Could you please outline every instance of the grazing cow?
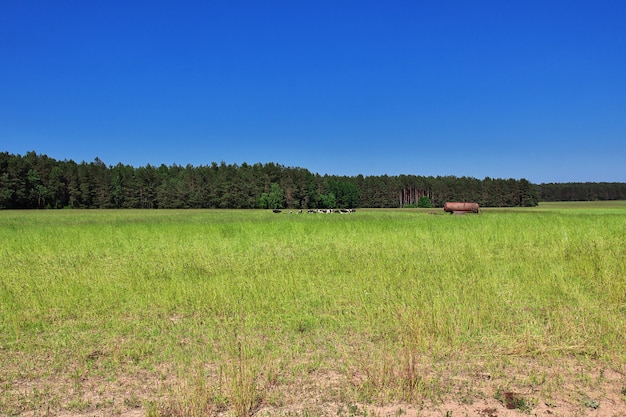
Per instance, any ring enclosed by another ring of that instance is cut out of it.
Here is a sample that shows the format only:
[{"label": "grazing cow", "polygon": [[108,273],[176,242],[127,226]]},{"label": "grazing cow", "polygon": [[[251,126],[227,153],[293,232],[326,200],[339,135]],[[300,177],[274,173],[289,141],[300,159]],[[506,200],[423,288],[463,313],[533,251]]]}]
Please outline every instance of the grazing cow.
[{"label": "grazing cow", "polygon": [[[353,209],[308,209],[307,212],[310,213],[317,213],[324,214],[337,213],[344,214],[349,213],[353,213],[357,210]],[[301,210],[298,212],[300,213],[303,211]]]}]

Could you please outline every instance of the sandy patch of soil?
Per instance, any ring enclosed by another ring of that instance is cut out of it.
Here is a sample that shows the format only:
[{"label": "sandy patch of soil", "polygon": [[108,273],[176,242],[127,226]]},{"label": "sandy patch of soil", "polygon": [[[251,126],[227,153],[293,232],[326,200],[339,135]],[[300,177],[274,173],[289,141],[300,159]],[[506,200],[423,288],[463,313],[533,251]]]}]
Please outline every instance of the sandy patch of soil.
[{"label": "sandy patch of soil", "polygon": [[[567,416],[620,417],[626,416],[626,364],[611,367],[570,358],[549,365],[533,359],[520,359],[512,366],[493,372],[483,367],[450,366],[450,370],[459,369],[459,373],[431,373],[444,380],[446,384],[435,384],[440,389],[408,402],[375,398],[364,402],[359,390],[364,382],[362,374],[329,370],[319,370],[300,376],[287,376],[282,382],[263,388],[252,414],[260,416],[413,417],[448,417]],[[135,369],[131,374],[105,378],[91,375],[80,378],[55,377],[36,379],[0,379],[0,403],[5,409],[0,411],[0,416],[18,416],[101,417],[108,416],[141,417],[171,408],[161,406],[176,403],[183,382],[166,369],[156,372]],[[221,417],[233,415],[232,409],[215,408],[214,415]]]}]

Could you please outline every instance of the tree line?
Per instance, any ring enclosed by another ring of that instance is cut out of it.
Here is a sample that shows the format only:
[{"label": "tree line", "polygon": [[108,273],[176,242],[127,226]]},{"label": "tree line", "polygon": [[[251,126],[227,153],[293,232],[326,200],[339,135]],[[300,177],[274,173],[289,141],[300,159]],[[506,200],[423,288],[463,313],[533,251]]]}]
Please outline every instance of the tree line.
[{"label": "tree line", "polygon": [[591,201],[614,200],[626,200],[626,183],[612,182],[586,182],[584,183],[576,182],[570,183],[548,183],[539,185],[539,193],[540,201],[552,202],[555,201]]},{"label": "tree line", "polygon": [[[60,161],[32,151],[22,156],[6,152],[0,153],[0,208],[10,209],[73,208],[221,208],[236,209],[269,208],[304,209],[312,208],[403,207],[415,207],[426,202],[433,207],[442,207],[446,201],[474,201],[485,207],[537,206],[540,197],[549,200],[558,194],[559,184],[535,185],[524,179],[478,179],[469,177],[400,175],[396,176],[349,176],[320,175],[298,167],[288,167],[275,163],[237,164],[215,163],[198,166],[165,165],[136,167],[120,164],[108,166],[98,158],[91,162]],[[624,198],[625,183],[620,187],[603,190],[602,199],[611,199],[614,194]],[[601,195],[589,192],[588,185],[584,195]],[[573,200],[571,186],[567,195]]]}]

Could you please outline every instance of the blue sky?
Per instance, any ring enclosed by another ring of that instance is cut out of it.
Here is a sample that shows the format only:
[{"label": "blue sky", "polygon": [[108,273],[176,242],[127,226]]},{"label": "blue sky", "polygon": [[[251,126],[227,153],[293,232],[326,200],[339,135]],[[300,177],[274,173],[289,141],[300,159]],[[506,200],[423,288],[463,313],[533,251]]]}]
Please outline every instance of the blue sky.
[{"label": "blue sky", "polygon": [[20,155],[32,150],[62,160],[93,161],[97,156],[107,164],[151,165],[273,162],[336,175],[446,175],[526,179],[534,183],[582,181],[626,181],[626,2],[620,0],[572,1],[294,1],[115,1],[61,1],[0,0],[0,150]]}]

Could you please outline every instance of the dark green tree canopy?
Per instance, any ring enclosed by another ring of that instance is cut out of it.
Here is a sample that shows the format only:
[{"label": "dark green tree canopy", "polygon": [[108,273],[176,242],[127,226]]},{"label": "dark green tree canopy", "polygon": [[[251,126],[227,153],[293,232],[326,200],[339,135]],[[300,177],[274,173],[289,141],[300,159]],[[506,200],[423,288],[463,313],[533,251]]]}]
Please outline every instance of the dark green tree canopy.
[{"label": "dark green tree canopy", "polygon": [[209,165],[195,166],[164,165],[136,167],[120,164],[108,166],[98,158],[91,162],[58,161],[31,151],[24,156],[0,152],[0,208],[17,209],[56,208],[277,208],[303,209],[314,208],[413,207],[430,203],[432,207],[442,207],[446,201],[474,201],[484,207],[495,206],[535,206],[540,201],[603,200],[626,199],[626,183],[576,183],[535,185],[526,180],[459,177],[449,176],[428,177],[411,175],[391,176],[361,176],[351,177],[314,174],[304,168],[286,167],[276,163],[230,164],[213,162]]},{"label": "dark green tree canopy", "polygon": [[259,200],[259,208],[270,209],[280,209],[284,208],[284,198],[283,191],[279,184],[272,182],[269,193],[263,192]]},{"label": "dark green tree canopy", "polygon": [[432,206],[431,202],[429,197],[425,196],[422,196],[418,201],[417,206],[420,208],[431,208]]}]

